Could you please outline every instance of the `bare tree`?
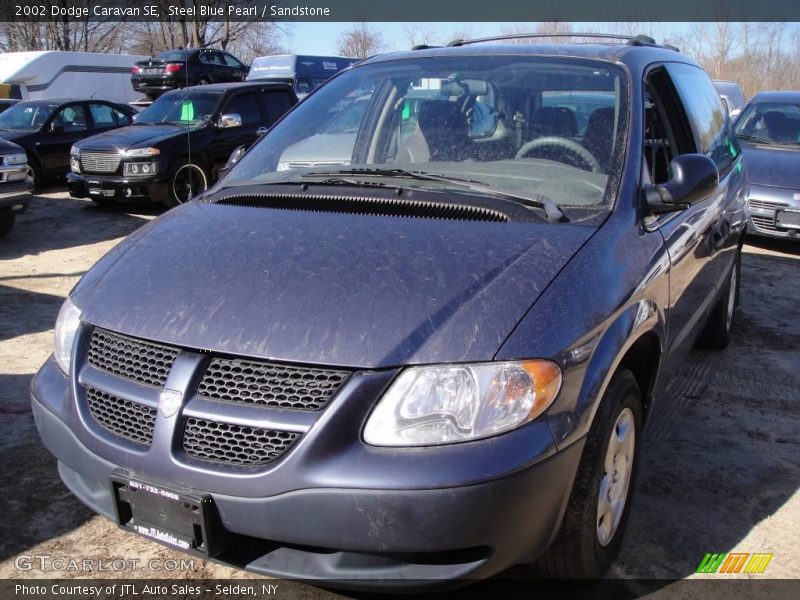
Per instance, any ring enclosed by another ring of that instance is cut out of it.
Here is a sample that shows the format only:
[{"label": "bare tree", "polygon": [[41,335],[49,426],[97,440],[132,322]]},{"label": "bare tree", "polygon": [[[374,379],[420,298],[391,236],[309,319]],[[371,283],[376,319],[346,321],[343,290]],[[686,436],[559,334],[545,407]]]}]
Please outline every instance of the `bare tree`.
[{"label": "bare tree", "polygon": [[386,51],[388,47],[381,32],[373,29],[367,22],[361,22],[350,29],[341,33],[337,41],[337,50],[340,55],[362,59]]},{"label": "bare tree", "polygon": [[409,47],[420,45],[433,45],[441,43],[441,38],[442,32],[437,30],[430,26],[420,23],[409,23],[404,28],[404,35],[408,43]]}]

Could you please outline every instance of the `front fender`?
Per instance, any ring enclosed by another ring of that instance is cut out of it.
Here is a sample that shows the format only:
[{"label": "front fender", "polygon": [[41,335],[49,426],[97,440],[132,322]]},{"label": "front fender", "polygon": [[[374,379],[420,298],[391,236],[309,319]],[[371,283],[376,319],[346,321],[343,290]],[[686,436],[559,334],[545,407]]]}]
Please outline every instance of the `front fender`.
[{"label": "front fender", "polygon": [[[663,354],[666,327],[664,310],[651,299],[641,299],[624,308],[603,332],[588,342],[564,354],[565,381],[570,380],[572,389],[566,389],[548,412],[549,423],[558,447],[562,449],[588,433],[601,400],[612,378],[630,349],[645,336],[652,335],[657,346],[659,359]],[[577,364],[569,364],[578,361],[588,353],[588,358]],[[642,390],[643,395],[649,394],[651,390]]]}]

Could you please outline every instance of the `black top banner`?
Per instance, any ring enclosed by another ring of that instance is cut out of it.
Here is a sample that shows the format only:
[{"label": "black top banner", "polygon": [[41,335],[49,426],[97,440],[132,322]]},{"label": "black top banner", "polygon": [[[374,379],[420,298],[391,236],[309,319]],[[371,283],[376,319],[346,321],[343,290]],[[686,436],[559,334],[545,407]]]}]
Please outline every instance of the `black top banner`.
[{"label": "black top banner", "polygon": [[783,22],[800,21],[800,0],[484,0],[193,0],[0,0],[0,21],[15,22],[80,20],[85,21],[213,21],[244,22],[248,21],[387,22],[540,22],[544,21],[619,22]]}]

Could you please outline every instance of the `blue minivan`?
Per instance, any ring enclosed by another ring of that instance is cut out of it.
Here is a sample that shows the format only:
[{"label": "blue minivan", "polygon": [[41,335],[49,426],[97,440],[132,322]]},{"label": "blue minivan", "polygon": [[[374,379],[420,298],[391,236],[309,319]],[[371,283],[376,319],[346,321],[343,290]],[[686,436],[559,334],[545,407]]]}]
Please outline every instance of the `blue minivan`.
[{"label": "blue minivan", "polygon": [[252,64],[246,80],[259,80],[264,79],[275,80],[292,84],[297,95],[301,97],[309,93],[318,87],[333,75],[359,61],[359,59],[333,56],[284,55],[257,57]]}]

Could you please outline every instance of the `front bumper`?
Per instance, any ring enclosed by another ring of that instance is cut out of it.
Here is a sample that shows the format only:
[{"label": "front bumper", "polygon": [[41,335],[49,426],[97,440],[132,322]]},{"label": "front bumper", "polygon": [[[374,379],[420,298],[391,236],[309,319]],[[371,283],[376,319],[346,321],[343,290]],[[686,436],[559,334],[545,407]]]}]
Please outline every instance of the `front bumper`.
[{"label": "front bumper", "polygon": [[[545,419],[497,438],[445,447],[406,449],[351,448],[365,445],[359,439],[333,447],[325,440],[351,425],[362,399],[380,391],[392,375],[367,374],[344,389],[302,441],[267,471],[255,474],[221,470],[210,475],[170,457],[116,451],[82,424],[73,386],[50,358],[32,382],[32,407],[37,428],[46,447],[58,458],[61,478],[73,493],[96,512],[114,520],[114,505],[110,475],[119,468],[149,482],[185,486],[211,494],[225,528],[237,538],[230,549],[213,558],[218,561],[258,573],[283,577],[324,580],[328,585],[361,589],[435,587],[457,580],[487,577],[517,563],[532,560],[549,546],[560,524],[583,447],[583,440],[556,453]],[[175,446],[164,442],[161,450]]]},{"label": "front bumper", "polygon": [[752,184],[747,204],[749,217],[747,231],[751,234],[768,237],[790,239],[800,239],[800,229],[781,227],[776,220],[777,211],[788,209],[800,211],[800,192],[796,190],[756,184]]},{"label": "front bumper", "polygon": [[165,175],[157,175],[150,177],[138,177],[128,178],[118,175],[77,174],[72,172],[67,175],[68,190],[71,196],[79,198],[102,198],[119,202],[149,200],[156,202],[162,202],[168,197],[168,181]]},{"label": "front bumper", "polygon": [[27,209],[32,197],[32,182],[28,180],[16,182],[0,182],[0,209],[6,210],[10,210],[15,213],[22,213]]}]

